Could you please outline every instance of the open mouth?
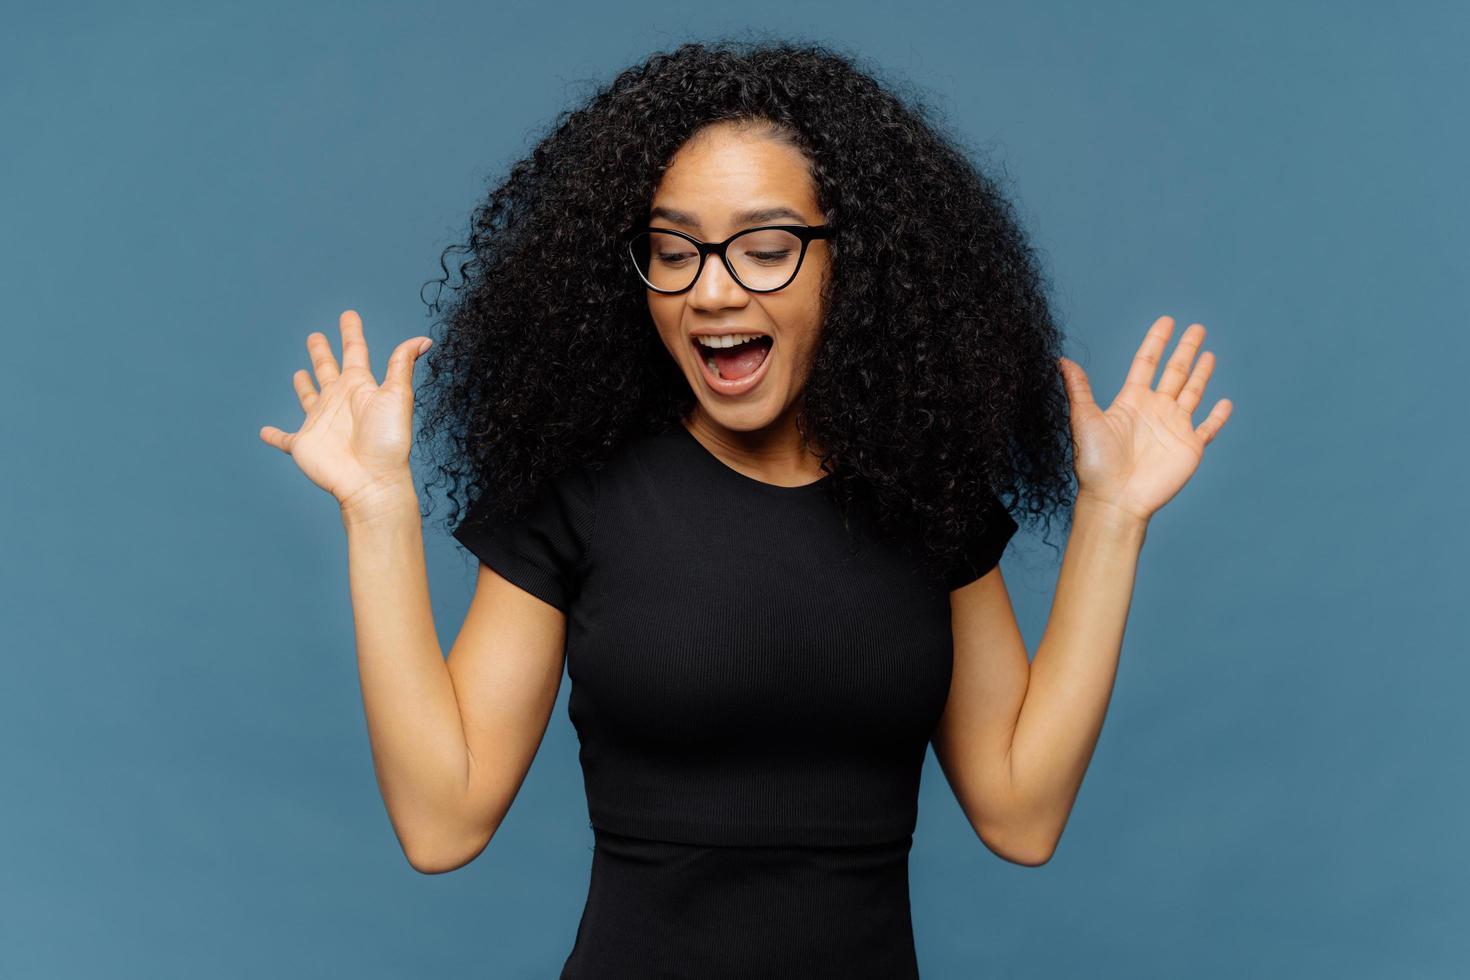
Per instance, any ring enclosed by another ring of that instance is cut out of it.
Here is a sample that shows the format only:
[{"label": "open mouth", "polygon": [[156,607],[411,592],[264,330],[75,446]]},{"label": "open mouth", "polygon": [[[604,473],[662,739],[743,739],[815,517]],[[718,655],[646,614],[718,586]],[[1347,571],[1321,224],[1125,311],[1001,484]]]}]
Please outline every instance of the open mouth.
[{"label": "open mouth", "polygon": [[773,340],[770,336],[760,335],[734,346],[717,348],[704,345],[696,338],[691,337],[691,343],[710,380],[731,383],[753,378],[762,368],[773,345]]}]

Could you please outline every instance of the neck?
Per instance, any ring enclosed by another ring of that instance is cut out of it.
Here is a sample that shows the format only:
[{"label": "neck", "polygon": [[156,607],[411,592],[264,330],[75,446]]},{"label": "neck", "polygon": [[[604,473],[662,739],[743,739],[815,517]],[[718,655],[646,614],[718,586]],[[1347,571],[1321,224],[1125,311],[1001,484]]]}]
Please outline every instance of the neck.
[{"label": "neck", "polygon": [[732,467],[765,482],[781,485],[800,485],[820,478],[824,475],[818,454],[803,446],[797,429],[795,411],[785,412],[770,425],[757,429],[741,430],[722,425],[705,413],[701,405],[696,405],[692,413],[681,422],[705,447]]}]

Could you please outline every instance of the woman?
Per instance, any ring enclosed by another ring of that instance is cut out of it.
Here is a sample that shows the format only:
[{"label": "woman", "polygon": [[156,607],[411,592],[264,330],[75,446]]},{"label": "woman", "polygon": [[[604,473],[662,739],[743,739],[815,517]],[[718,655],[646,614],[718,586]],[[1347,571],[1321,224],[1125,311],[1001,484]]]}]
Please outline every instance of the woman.
[{"label": "woman", "polygon": [[[1110,695],[1140,546],[1150,517],[1184,485],[1230,412],[1223,400],[1197,428],[1191,421],[1214,363],[1192,324],[1155,380],[1174,322],[1163,316],[1148,330],[1119,396],[1101,411],[1080,366],[1062,356],[1032,255],[1003,197],[933,124],[844,58],[818,46],[687,44],[626,71],[558,124],[476,211],[457,296],[428,369],[423,443],[441,452],[440,474],[472,497],[453,534],[480,560],[475,595],[446,663],[432,621],[410,454],[414,364],[430,338],[401,342],[377,385],[356,313],[341,314],[342,367],[319,331],[307,337],[314,372],[294,376],[306,419],[294,434],[266,426],[260,434],[339,500],[346,532],[362,688],[379,786],[408,861],[423,873],[460,867],[485,848],[511,805],[545,730],[566,663],[595,845],[588,901],[562,977],[917,977],[906,873],[922,759],[929,743],[980,841],[1005,860],[1037,866],[1051,857],[1088,764]],[[1052,616],[1030,663],[996,563],[1017,525],[1010,510],[1045,518],[1069,504],[1073,515]]]}]

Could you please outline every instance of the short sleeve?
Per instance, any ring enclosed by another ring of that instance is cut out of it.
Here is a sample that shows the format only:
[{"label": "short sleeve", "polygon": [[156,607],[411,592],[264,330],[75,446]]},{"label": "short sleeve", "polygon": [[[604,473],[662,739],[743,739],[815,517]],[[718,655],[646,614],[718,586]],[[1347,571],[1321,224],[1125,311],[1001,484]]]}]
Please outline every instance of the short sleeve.
[{"label": "short sleeve", "polygon": [[466,549],[508,581],[566,613],[579,590],[595,519],[596,492],[594,475],[586,465],[577,465],[547,482],[529,508],[517,519],[484,519],[472,511],[451,533]]},{"label": "short sleeve", "polygon": [[1008,543],[1018,529],[1018,525],[998,499],[991,495],[983,506],[983,529],[965,545],[961,557],[950,570],[946,583],[948,590],[953,591],[975,581],[993,569],[998,563]]}]

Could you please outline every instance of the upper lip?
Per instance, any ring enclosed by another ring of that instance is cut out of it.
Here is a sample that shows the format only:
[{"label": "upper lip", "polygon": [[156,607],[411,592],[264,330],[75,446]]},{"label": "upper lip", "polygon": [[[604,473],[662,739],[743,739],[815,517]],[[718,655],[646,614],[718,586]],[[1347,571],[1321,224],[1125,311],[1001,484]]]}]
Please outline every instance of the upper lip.
[{"label": "upper lip", "polygon": [[763,336],[771,336],[768,332],[762,330],[750,328],[735,328],[704,328],[694,329],[689,332],[691,337],[705,336],[714,337],[730,335],[753,334]]}]

